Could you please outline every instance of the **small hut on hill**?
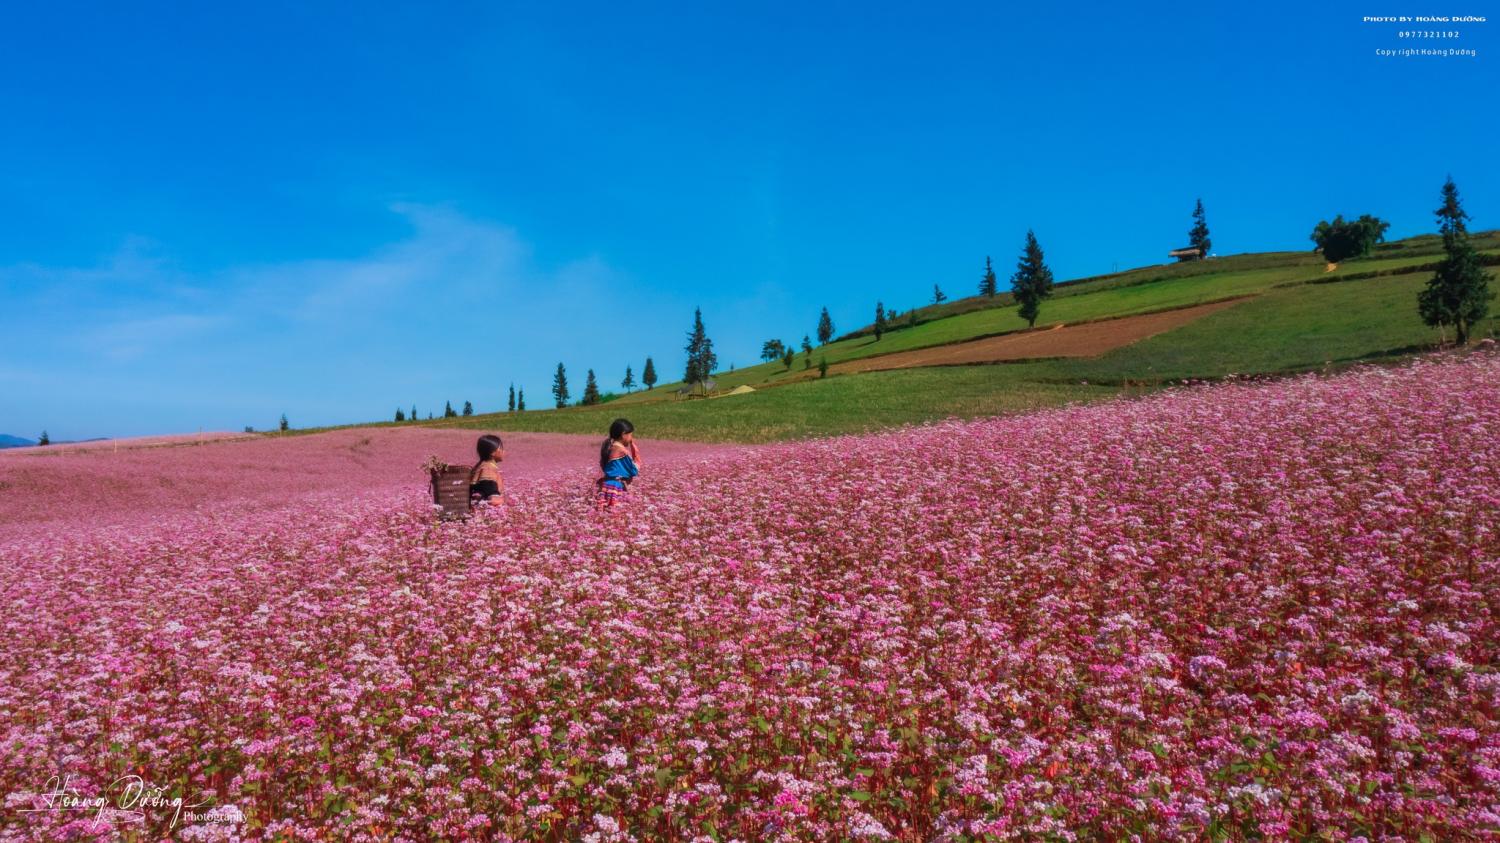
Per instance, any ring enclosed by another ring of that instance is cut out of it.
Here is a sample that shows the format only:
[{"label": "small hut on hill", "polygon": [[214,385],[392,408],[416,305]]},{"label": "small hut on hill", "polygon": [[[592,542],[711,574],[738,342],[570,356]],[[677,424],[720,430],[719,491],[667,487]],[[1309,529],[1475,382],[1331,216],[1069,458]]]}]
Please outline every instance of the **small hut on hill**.
[{"label": "small hut on hill", "polygon": [[1186,247],[1173,250],[1169,252],[1169,257],[1174,258],[1180,262],[1199,260],[1203,258],[1202,250],[1197,247]]}]

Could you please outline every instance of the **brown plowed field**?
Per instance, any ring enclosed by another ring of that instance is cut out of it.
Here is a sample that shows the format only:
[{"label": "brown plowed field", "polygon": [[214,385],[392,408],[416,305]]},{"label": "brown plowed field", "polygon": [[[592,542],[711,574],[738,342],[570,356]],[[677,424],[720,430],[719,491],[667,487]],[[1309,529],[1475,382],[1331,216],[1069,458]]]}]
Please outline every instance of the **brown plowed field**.
[{"label": "brown plowed field", "polygon": [[829,366],[834,372],[859,372],[929,366],[973,364],[1040,358],[1073,357],[1093,357],[1183,325],[1199,318],[1240,303],[1242,298],[1147,314],[1020,332],[927,348],[847,361]]}]

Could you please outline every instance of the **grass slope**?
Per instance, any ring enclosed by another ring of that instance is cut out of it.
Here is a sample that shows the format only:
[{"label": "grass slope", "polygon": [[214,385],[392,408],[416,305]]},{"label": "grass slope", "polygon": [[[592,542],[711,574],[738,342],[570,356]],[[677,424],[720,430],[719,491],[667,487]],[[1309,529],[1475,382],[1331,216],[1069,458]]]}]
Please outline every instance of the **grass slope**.
[{"label": "grass slope", "polygon": [[[1100,398],[1184,379],[1210,379],[1232,374],[1282,374],[1396,357],[1434,347],[1441,336],[1419,320],[1414,302],[1441,250],[1435,236],[1386,244],[1370,259],[1347,262],[1331,273],[1317,256],[1299,252],[1240,255],[1199,263],[1144,268],[1069,284],[1044,304],[1038,326],[1106,319],[1247,296],[1247,301],[1168,332],[1095,358],[888,371],[819,377],[805,369],[801,353],[789,372],[778,362],[714,375],[721,390],[747,383],[759,390],[752,394],[704,400],[678,400],[670,383],[596,406],[420,422],[428,426],[602,434],[614,417],[628,416],[646,437],[692,440],[758,442],[868,430],[955,416],[965,418],[1006,413]],[[1024,329],[1014,307],[997,299],[976,310],[974,298],[945,304],[932,312],[952,314],[887,334],[877,343],[872,336],[853,335],[814,350],[814,361],[823,356],[830,362],[938,345]],[[1492,261],[1500,260],[1500,232],[1487,232],[1474,238]],[[1475,326],[1476,338],[1500,333],[1500,315]]]}]

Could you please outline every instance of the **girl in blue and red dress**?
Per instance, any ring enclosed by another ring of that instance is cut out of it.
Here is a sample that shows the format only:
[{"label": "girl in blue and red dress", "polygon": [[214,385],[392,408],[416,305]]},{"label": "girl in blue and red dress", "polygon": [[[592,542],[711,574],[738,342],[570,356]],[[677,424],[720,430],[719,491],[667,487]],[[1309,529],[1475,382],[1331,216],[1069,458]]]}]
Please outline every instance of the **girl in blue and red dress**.
[{"label": "girl in blue and red dress", "polygon": [[597,500],[601,507],[612,507],[623,499],[632,480],[639,474],[640,456],[633,438],[633,426],[627,419],[616,419],[610,426],[608,437],[601,446],[600,465],[604,476],[595,481],[598,487]]}]

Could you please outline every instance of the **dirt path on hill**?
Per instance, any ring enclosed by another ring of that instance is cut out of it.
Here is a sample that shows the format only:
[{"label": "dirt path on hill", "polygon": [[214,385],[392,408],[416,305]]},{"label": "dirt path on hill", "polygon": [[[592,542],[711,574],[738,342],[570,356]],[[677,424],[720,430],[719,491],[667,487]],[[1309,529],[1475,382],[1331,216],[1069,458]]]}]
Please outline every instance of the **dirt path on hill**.
[{"label": "dirt path on hill", "polygon": [[1160,312],[1070,325],[1062,325],[842,362],[829,366],[833,372],[860,372],[930,366],[975,364],[1041,358],[1096,356],[1181,326],[1200,318],[1243,302],[1244,297]]}]

